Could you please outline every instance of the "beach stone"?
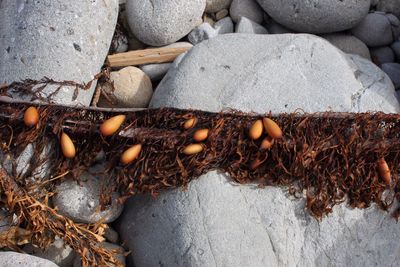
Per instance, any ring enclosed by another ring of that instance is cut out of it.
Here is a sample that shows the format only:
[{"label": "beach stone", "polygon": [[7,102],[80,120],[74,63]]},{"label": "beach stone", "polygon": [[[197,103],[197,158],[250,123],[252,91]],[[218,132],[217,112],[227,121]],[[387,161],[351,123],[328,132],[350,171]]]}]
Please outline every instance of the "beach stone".
[{"label": "beach stone", "polygon": [[13,252],[1,252],[0,250],[0,266],[5,267],[10,267],[8,266],[17,267],[28,267],[26,266],[33,267],[57,267],[57,265],[50,261],[37,257],[26,254],[19,253]]},{"label": "beach stone", "polygon": [[100,178],[95,176],[89,172],[85,172],[80,178],[80,184],[71,179],[67,179],[57,186],[55,192],[58,192],[53,198],[54,206],[58,207],[59,213],[70,218],[75,222],[82,223],[95,223],[101,220],[104,223],[109,223],[115,220],[119,216],[122,211],[122,205],[118,204],[117,201],[119,194],[117,193],[113,193],[112,200],[112,205],[108,206],[105,210],[99,212],[99,197],[103,189],[104,183]]},{"label": "beach stone", "polygon": [[186,35],[194,28],[198,25],[205,8],[206,0],[194,0],[190,1],[182,0],[127,0],[126,6],[127,16],[130,28],[133,34],[142,42],[153,46],[161,46],[173,43]]},{"label": "beach stone", "polygon": [[217,30],[216,30],[208,23],[203,23],[197,27],[190,32],[188,36],[188,40],[194,45],[195,45],[205,40],[207,40],[217,36],[218,34]]},{"label": "beach stone", "polygon": [[214,28],[217,32],[217,34],[222,34],[233,33],[234,31],[234,25],[232,20],[230,17],[226,17],[218,21],[214,24]]},{"label": "beach stone", "polygon": [[263,13],[264,13],[262,9],[256,1],[257,0],[233,0],[231,5],[230,8],[230,15],[233,21],[237,23],[240,19],[240,17],[245,17],[257,23],[261,24],[263,21]]},{"label": "beach stone", "polygon": [[[70,80],[82,83],[90,80],[100,71],[108,52],[117,21],[118,9],[118,0],[90,1],[73,0],[69,1],[58,0],[26,1],[2,0],[0,7],[0,82],[10,83],[24,79],[39,79],[46,77],[56,80]],[[60,104],[89,105],[95,89],[95,82],[89,90],[80,90],[76,100],[73,100],[74,91],[75,87],[64,87],[52,98],[53,102]],[[41,95],[45,97],[56,90],[57,86],[49,86]],[[26,100],[26,98],[14,94],[14,97]]]},{"label": "beach stone", "polygon": [[165,75],[168,71],[170,67],[173,64],[169,63],[162,63],[158,64],[149,64],[140,66],[140,69],[149,77],[151,81],[160,81]]},{"label": "beach stone", "polygon": [[104,237],[110,242],[115,244],[116,243],[119,241],[119,236],[117,231],[112,228],[112,227],[108,225],[108,226],[105,230]]},{"label": "beach stone", "polygon": [[215,13],[223,9],[229,8],[230,4],[231,4],[232,0],[206,0],[206,5],[205,12],[214,13]]},{"label": "beach stone", "polygon": [[61,267],[68,267],[72,266],[75,258],[76,254],[72,248],[64,243],[62,239],[56,236],[55,241],[45,250],[43,250],[30,244],[26,245],[23,249],[28,254],[48,260],[56,264]]},{"label": "beach stone", "polygon": [[205,13],[203,16],[203,23],[207,23],[211,25],[212,27],[215,23],[215,21],[212,17]]},{"label": "beach stone", "polygon": [[400,41],[398,41],[394,42],[391,46],[391,48],[395,54],[396,57],[398,62],[400,62]]},{"label": "beach stone", "polygon": [[338,48],[342,50],[343,52],[353,54],[357,54],[367,59],[371,60],[371,56],[368,48],[362,41],[355,37],[355,36],[343,33],[333,33],[331,34],[327,34],[320,36],[322,37]]},{"label": "beach stone", "polygon": [[399,18],[400,18],[400,4],[398,0],[379,0],[377,4],[376,10],[394,14],[396,16]]},{"label": "beach stone", "polygon": [[[122,247],[111,243],[106,242],[102,242],[98,245],[101,245],[99,246],[105,248],[108,250],[117,252],[116,259],[117,260],[125,266],[126,262],[125,257],[124,255],[125,251]],[[82,266],[81,259],[79,256],[77,256],[74,261],[73,267],[80,267]],[[108,267],[112,267],[117,265],[111,264],[110,264],[106,266]]]},{"label": "beach stone", "polygon": [[235,32],[237,33],[241,33],[260,34],[268,34],[268,31],[264,27],[257,23],[252,21],[249,19],[245,17],[241,17],[239,21],[236,25]]},{"label": "beach stone", "polygon": [[147,107],[149,103],[153,93],[152,84],[150,78],[140,69],[136,67],[130,66],[122,69],[118,71],[110,72],[110,78],[114,83],[115,91],[112,91],[111,86],[103,88],[109,94],[113,101],[111,104],[103,95],[99,98],[98,106],[103,107],[135,108],[143,108]]},{"label": "beach stone", "polygon": [[392,24],[386,14],[379,12],[374,12],[368,14],[358,25],[351,30],[352,34],[364,42],[367,46],[372,47],[376,47],[383,46],[391,44],[394,40],[392,28]]},{"label": "beach stone", "polygon": [[[245,266],[389,266],[396,262],[396,256],[400,251],[400,230],[395,220],[388,214],[374,208],[363,210],[348,208],[344,205],[336,206],[331,214],[319,222],[309,216],[305,209],[305,199],[296,200],[288,196],[286,188],[268,187],[262,189],[252,185],[237,185],[219,171],[212,171],[191,182],[186,190],[177,189],[163,192],[156,198],[146,195],[134,196],[126,203],[124,212],[118,220],[118,227],[121,238],[134,253],[129,256],[136,266],[234,266],[238,264]],[[333,111],[358,111],[377,110],[398,113],[400,109],[393,87],[385,74],[371,62],[358,56],[348,56],[322,38],[303,34],[265,35],[234,34],[218,36],[195,46],[178,64],[173,66],[159,85],[149,107],[169,107],[198,109],[216,112],[232,108],[247,112],[266,113],[292,112],[301,108],[304,112]]]},{"label": "beach stone", "polygon": [[286,1],[266,0],[257,0],[261,7],[276,21],[284,26],[299,32],[316,33],[328,33],[341,31],[349,29],[357,25],[368,13],[370,5],[370,0],[361,1],[355,0],[341,0],[343,1],[329,0],[322,1],[314,0],[307,1],[291,0]]},{"label": "beach stone", "polygon": [[215,17],[217,21],[220,20],[225,17],[228,16],[229,12],[227,9],[223,9],[221,10],[215,14]]},{"label": "beach stone", "polygon": [[274,21],[272,21],[266,25],[267,29],[270,34],[281,34],[290,33],[294,33],[294,31],[285,27]]},{"label": "beach stone", "polygon": [[370,53],[371,51],[371,56],[373,60],[377,65],[382,65],[380,64],[394,62],[395,60],[395,55],[393,51],[389,46],[387,46],[383,47],[371,48]]},{"label": "beach stone", "polygon": [[400,89],[400,64],[398,63],[385,63],[383,64],[382,65],[382,70],[389,76],[392,81],[394,85],[394,86],[397,90]]}]

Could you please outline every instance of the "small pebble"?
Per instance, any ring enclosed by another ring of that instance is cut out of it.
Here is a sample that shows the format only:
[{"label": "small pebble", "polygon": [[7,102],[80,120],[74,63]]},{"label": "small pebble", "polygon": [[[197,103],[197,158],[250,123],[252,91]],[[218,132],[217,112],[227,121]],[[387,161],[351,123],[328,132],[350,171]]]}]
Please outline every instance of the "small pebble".
[{"label": "small pebble", "polygon": [[219,11],[215,14],[215,17],[217,21],[220,20],[225,17],[228,16],[229,12],[227,9],[223,9]]},{"label": "small pebble", "polygon": [[264,27],[257,23],[245,17],[241,17],[239,21],[236,25],[235,32],[237,33],[241,33],[260,34],[268,34],[268,31]]},{"label": "small pebble", "polygon": [[383,46],[385,47],[372,48],[370,49],[371,57],[374,63],[378,64],[376,65],[382,65],[380,64],[394,62],[395,60],[395,55],[392,49],[388,46]]},{"label": "small pebble", "polygon": [[260,24],[263,22],[263,18],[264,14],[263,10],[255,0],[233,0],[231,5],[230,8],[230,15],[233,21],[237,23],[240,19],[240,17],[246,17],[251,20],[255,22]]},{"label": "small pebble", "polygon": [[202,23],[202,24],[191,31],[188,36],[188,40],[194,45],[195,45],[205,40],[207,40],[214,37],[218,35],[218,32],[208,23]]},{"label": "small pebble", "polygon": [[234,25],[232,20],[230,17],[226,17],[220,20],[215,23],[214,27],[217,32],[217,34],[221,34],[232,33],[234,32]]}]

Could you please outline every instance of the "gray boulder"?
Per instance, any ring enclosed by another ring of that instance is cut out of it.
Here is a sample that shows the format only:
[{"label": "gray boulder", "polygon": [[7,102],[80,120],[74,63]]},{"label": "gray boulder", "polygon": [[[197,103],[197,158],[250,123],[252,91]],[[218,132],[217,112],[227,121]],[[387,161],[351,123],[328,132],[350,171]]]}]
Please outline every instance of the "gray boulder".
[{"label": "gray boulder", "polygon": [[235,32],[238,33],[243,33],[262,34],[268,34],[268,31],[261,25],[245,17],[241,17],[239,21],[236,25]]},{"label": "gray boulder", "polygon": [[11,266],[14,267],[28,267],[26,266],[33,267],[57,267],[57,265],[50,261],[37,257],[26,254],[19,253],[13,252],[0,252],[0,266],[3,267],[7,267]]},{"label": "gray boulder", "polygon": [[206,5],[205,12],[212,13],[218,12],[219,11],[223,9],[229,8],[230,4],[231,4],[232,0],[206,0]]},{"label": "gray boulder", "polygon": [[382,64],[382,70],[389,76],[393,83],[395,88],[398,89],[400,89],[400,64],[398,63],[384,63],[386,64]]},{"label": "gray boulder", "polygon": [[369,47],[375,47],[389,45],[394,41],[394,35],[393,28],[398,26],[394,25],[393,17],[389,17],[385,14],[381,12],[374,12],[368,14],[358,25],[351,30],[352,34],[354,35],[362,41]]},{"label": "gray boulder", "polygon": [[127,0],[126,7],[127,16],[130,28],[132,32],[140,41],[153,46],[161,46],[173,43],[186,35],[195,27],[200,24],[202,15],[205,9],[206,0],[194,0],[190,1],[182,0]]},{"label": "gray boulder", "polygon": [[264,10],[275,20],[279,23],[289,28],[300,32],[315,33],[330,33],[350,29],[359,23],[368,13],[370,5],[370,0],[359,1],[357,0],[346,0],[342,1],[330,0],[321,1],[317,0],[304,1],[296,0],[279,1],[273,0],[257,0]]},{"label": "gray boulder", "polygon": [[394,62],[395,60],[395,55],[392,49],[388,46],[384,46],[384,47],[371,48],[370,52],[374,63],[378,64],[376,65],[382,65],[380,64]]},{"label": "gray boulder", "polygon": [[[68,1],[58,0],[26,1],[4,0],[0,6],[0,52],[0,82],[10,83],[24,79],[40,79],[45,76],[57,80],[71,80],[82,83],[90,80],[100,71],[108,52],[117,21],[118,7],[118,0],[92,1],[82,1],[78,0]],[[54,102],[62,104],[74,104],[89,105],[93,95],[95,84],[88,91],[80,90],[77,100],[73,101],[74,87],[64,87],[53,98]],[[42,96],[46,97],[56,89],[53,85],[43,92]]]},{"label": "gray boulder", "polygon": [[[134,253],[130,256],[137,266],[233,266],[237,265],[246,266],[389,266],[398,260],[400,248],[400,228],[388,214],[374,208],[363,210],[351,210],[344,205],[336,206],[334,212],[319,223],[305,212],[305,200],[295,200],[288,196],[287,189],[271,187],[262,189],[249,185],[238,186],[221,173],[213,171],[190,183],[186,192],[180,189],[164,191],[156,200],[148,195],[133,197],[129,200],[119,221],[120,236]],[[181,61],[170,70],[157,89],[150,107],[170,107],[199,109],[217,112],[227,108],[264,113],[271,110],[275,113],[293,111],[301,107],[306,113],[330,110],[347,111],[381,110],[387,112],[400,112],[400,107],[395,97],[395,91],[387,76],[369,61],[357,56],[347,56],[322,38],[302,34],[268,35],[226,34],[204,42],[192,48]]]},{"label": "gray boulder", "polygon": [[371,58],[369,50],[365,43],[364,43],[360,40],[354,36],[348,34],[342,33],[335,33],[331,34],[327,34],[320,36],[330,42],[332,44],[346,53],[355,54],[359,55],[370,60]]},{"label": "gray boulder", "polygon": [[237,23],[240,19],[240,17],[245,17],[257,23],[261,24],[263,21],[264,16],[263,15],[264,13],[262,9],[255,0],[233,0],[231,5],[230,8],[230,15],[233,21]]},{"label": "gray boulder", "polygon": [[117,202],[119,195],[115,192],[112,197],[112,204],[104,210],[100,212],[99,200],[103,187],[106,186],[101,179],[88,172],[80,177],[81,181],[80,184],[71,179],[67,179],[57,186],[55,192],[58,192],[53,198],[54,206],[58,207],[59,213],[70,218],[75,222],[86,223],[95,223],[103,219],[103,223],[108,223],[114,221],[121,214],[123,207],[119,204]]},{"label": "gray boulder", "polygon": [[400,19],[400,4],[398,0],[379,0],[378,4],[377,2],[377,7],[376,7],[378,11],[381,11],[394,14],[395,15]]}]

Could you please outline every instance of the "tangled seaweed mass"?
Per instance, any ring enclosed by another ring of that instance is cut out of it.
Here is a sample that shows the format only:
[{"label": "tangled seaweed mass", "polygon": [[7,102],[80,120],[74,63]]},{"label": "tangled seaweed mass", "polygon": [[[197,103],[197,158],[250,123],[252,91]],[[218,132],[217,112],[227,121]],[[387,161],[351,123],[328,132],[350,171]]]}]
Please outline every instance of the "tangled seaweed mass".
[{"label": "tangled seaweed mass", "polygon": [[[119,191],[122,196],[119,200],[123,202],[130,196],[140,193],[150,193],[154,195],[168,188],[186,187],[191,180],[211,170],[217,169],[227,174],[237,183],[257,183],[261,186],[286,186],[290,193],[298,197],[306,197],[306,207],[312,216],[319,219],[331,211],[334,205],[347,201],[349,206],[355,208],[365,208],[374,203],[383,210],[388,210],[390,206],[398,205],[393,214],[394,218],[399,218],[400,184],[398,179],[400,162],[400,115],[379,113],[335,113],[331,112],[312,114],[297,113],[276,115],[268,114],[251,114],[230,110],[217,113],[169,108],[134,110],[108,110],[92,108],[81,108],[0,100],[0,154],[7,155],[12,167],[7,173],[20,190],[37,199],[43,199],[43,192],[52,193],[54,187],[67,173],[79,181],[80,174],[86,170],[97,160],[99,153],[104,154],[105,170],[103,176],[108,182],[100,201],[105,205],[110,203],[110,191]],[[249,132],[256,122],[265,118],[271,118],[279,125],[283,133],[282,138],[274,139],[265,130]],[[117,115],[125,115],[123,123],[117,132],[107,137],[101,134],[100,127],[104,121]],[[30,143],[34,146],[33,155],[24,174],[17,171],[17,158]],[[70,138],[76,150],[74,157],[66,158],[60,146],[60,139],[63,132]],[[35,106],[39,114],[38,123],[32,127],[24,125],[24,112],[31,106]],[[134,145],[140,145],[130,160],[121,162],[121,155]],[[36,171],[43,166],[47,168],[46,172]],[[1,191],[5,193],[6,187],[3,181]],[[80,250],[81,256],[88,252]],[[74,248],[82,248],[81,243]],[[93,263],[92,258],[87,261]]]}]

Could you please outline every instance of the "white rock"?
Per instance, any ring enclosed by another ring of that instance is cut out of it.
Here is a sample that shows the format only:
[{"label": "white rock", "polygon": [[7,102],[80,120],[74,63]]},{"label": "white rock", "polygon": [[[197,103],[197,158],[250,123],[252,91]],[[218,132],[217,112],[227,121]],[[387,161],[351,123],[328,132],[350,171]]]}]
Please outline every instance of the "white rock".
[{"label": "white rock", "polygon": [[5,267],[28,267],[26,266],[33,267],[57,267],[57,265],[48,260],[33,256],[26,254],[19,253],[13,252],[1,252],[0,250],[0,266]]},{"label": "white rock", "polygon": [[239,21],[240,17],[245,17],[257,23],[261,24],[263,21],[263,13],[264,13],[262,9],[255,0],[233,0],[231,5],[230,8],[230,15],[233,21],[237,23]]},{"label": "white rock", "polygon": [[378,65],[380,65],[384,63],[388,63],[396,61],[395,60],[395,55],[392,49],[388,46],[383,46],[385,47],[381,47],[373,48],[370,50],[373,61],[375,63]]},{"label": "white rock", "polygon": [[230,17],[226,17],[218,21],[214,24],[214,28],[217,32],[219,34],[233,33],[234,31],[234,27],[232,19]]},{"label": "white rock", "polygon": [[[100,71],[108,52],[117,21],[118,9],[118,0],[90,1],[73,0],[69,1],[59,0],[27,1],[3,0],[0,6],[0,34],[1,38],[0,45],[0,81],[9,83],[23,79],[40,79],[45,76],[57,80],[70,80],[82,83],[90,80]],[[74,87],[64,87],[53,97],[53,101],[60,104],[72,104],[89,105],[95,89],[95,82],[90,90],[80,90],[76,100],[73,100]],[[57,86],[51,86],[43,92],[43,96],[47,96],[57,88]]]},{"label": "white rock", "polygon": [[229,8],[230,4],[231,4],[232,0],[206,0],[206,5],[205,12],[214,13],[219,11],[223,9]]},{"label": "white rock", "polygon": [[236,25],[235,32],[237,33],[241,33],[260,34],[268,34],[268,31],[264,27],[257,23],[252,21],[249,19],[245,17],[241,17],[239,21]]},{"label": "white rock", "polygon": [[359,55],[367,59],[371,60],[371,58],[369,50],[367,46],[360,40],[354,36],[348,34],[342,33],[334,33],[332,34],[327,34],[320,36],[322,37],[341,50],[346,53],[355,54]]},{"label": "white rock", "polygon": [[163,46],[174,42],[180,39],[189,33],[192,29],[198,25],[205,8],[206,0],[193,0],[189,1],[185,0],[127,0],[126,6],[128,21],[133,34],[141,41],[147,44],[155,46]]},{"label": "white rock", "polygon": [[89,173],[84,173],[80,178],[81,180],[80,185],[75,181],[71,179],[66,180],[56,187],[57,194],[53,197],[54,205],[59,208],[59,213],[70,218],[75,222],[88,223],[95,223],[103,219],[103,223],[108,223],[113,221],[119,216],[122,211],[122,205],[118,204],[117,201],[119,194],[117,193],[113,193],[111,206],[106,207],[104,211],[99,211],[99,200],[103,187],[106,185],[98,178]]},{"label": "white rock", "polygon": [[122,69],[118,71],[111,72],[110,78],[114,83],[115,90],[113,93],[109,88],[105,88],[111,96],[113,103],[111,103],[104,97],[100,97],[98,105],[101,107],[109,107],[132,108],[142,108],[147,107],[153,93],[152,84],[150,79],[143,71],[138,68],[131,66]]},{"label": "white rock", "polygon": [[[179,189],[166,191],[157,198],[141,196],[131,198],[125,206],[125,211],[119,221],[119,233],[131,250],[136,251],[131,256],[135,265],[216,266],[391,266],[397,261],[400,250],[400,227],[387,213],[372,208],[365,210],[350,210],[344,205],[336,206],[333,212],[320,223],[313,219],[305,212],[304,202],[288,197],[286,189],[271,187],[262,189],[251,186],[236,186],[219,172],[212,171],[189,184],[187,191]],[[170,70],[157,89],[150,107],[162,107],[191,108],[217,112],[228,108],[264,113],[271,110],[275,113],[293,111],[301,107],[305,112],[332,111],[352,111],[381,110],[387,112],[400,112],[400,107],[393,87],[385,74],[371,62],[358,56],[349,57],[323,39],[310,35],[297,34],[265,35],[234,34],[219,36],[195,46],[182,60]]]},{"label": "white rock", "polygon": [[350,29],[359,23],[368,13],[370,5],[370,0],[365,0],[361,1],[357,0],[347,0],[343,1],[331,0],[326,0],[322,1],[316,0],[303,1],[293,0],[280,1],[272,0],[257,0],[263,9],[276,21],[284,26],[299,32],[316,33],[330,33]]},{"label": "white rock", "polygon": [[369,13],[356,27],[354,27],[351,31],[355,36],[365,43],[368,47],[375,47],[389,45],[394,41],[392,28],[392,24],[388,16],[383,13],[377,12],[373,13]]}]

